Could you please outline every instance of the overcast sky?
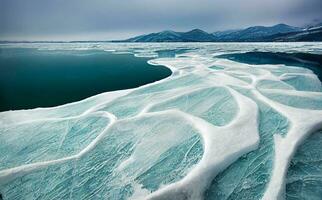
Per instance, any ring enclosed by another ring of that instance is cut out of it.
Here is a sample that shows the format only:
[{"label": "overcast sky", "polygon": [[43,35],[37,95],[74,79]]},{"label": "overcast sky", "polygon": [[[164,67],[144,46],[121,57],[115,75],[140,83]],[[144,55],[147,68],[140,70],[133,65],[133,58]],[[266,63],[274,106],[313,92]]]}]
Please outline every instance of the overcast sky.
[{"label": "overcast sky", "polygon": [[154,32],[165,30],[186,31],[195,28],[199,28],[209,32],[220,30],[243,28],[255,25],[273,25],[279,23],[285,23],[296,26],[302,26],[315,21],[322,21],[322,0],[0,0],[0,40],[100,40],[123,39],[139,34]]}]

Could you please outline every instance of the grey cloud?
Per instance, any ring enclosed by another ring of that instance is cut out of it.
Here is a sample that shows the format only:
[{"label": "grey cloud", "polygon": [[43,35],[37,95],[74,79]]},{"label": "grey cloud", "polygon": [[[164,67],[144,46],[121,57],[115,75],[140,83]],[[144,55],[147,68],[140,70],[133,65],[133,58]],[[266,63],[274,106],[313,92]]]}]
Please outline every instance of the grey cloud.
[{"label": "grey cloud", "polygon": [[0,39],[10,38],[43,39],[115,39],[128,37],[135,34],[157,31],[168,29],[183,31],[195,28],[199,28],[209,31],[236,28],[241,28],[254,25],[272,25],[276,23],[288,23],[299,26],[317,19],[322,20],[322,0],[175,0],[97,0],[0,0],[1,4],[0,9]]}]

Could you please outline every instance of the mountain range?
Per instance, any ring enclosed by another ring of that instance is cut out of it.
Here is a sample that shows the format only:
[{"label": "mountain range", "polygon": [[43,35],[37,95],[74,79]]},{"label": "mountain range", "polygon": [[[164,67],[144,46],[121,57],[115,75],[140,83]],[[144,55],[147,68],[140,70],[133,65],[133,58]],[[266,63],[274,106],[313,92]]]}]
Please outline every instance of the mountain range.
[{"label": "mountain range", "polygon": [[306,28],[302,28],[291,26],[284,24],[279,24],[272,26],[255,26],[244,29],[234,30],[220,31],[209,33],[200,29],[194,29],[190,31],[186,32],[178,32],[170,30],[154,33],[147,34],[138,36],[128,39],[114,42],[263,42],[286,41],[284,42],[293,41],[322,41],[322,23],[312,26]]}]

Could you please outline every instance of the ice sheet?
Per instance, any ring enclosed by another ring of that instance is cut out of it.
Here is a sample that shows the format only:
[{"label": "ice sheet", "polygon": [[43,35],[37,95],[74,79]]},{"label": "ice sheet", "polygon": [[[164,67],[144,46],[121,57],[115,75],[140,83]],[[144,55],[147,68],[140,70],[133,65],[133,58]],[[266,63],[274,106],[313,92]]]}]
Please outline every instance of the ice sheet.
[{"label": "ice sheet", "polygon": [[[215,199],[313,199],[321,193],[320,166],[314,157],[321,152],[320,138],[322,126],[322,103],[321,82],[311,70],[299,67],[280,65],[250,65],[215,57],[219,55],[234,52],[241,53],[251,51],[322,53],[322,43],[151,43],[147,44],[119,43],[104,43],[34,44],[3,44],[0,48],[22,47],[57,51],[62,50],[82,50],[95,49],[120,53],[128,52],[138,56],[151,56],[150,64],[168,66],[173,72],[170,77],[135,89],[105,93],[77,102],[56,107],[4,112],[0,113],[0,193],[4,199]],[[158,58],[158,52],[163,52],[162,57]],[[171,51],[168,57],[167,51]]]}]

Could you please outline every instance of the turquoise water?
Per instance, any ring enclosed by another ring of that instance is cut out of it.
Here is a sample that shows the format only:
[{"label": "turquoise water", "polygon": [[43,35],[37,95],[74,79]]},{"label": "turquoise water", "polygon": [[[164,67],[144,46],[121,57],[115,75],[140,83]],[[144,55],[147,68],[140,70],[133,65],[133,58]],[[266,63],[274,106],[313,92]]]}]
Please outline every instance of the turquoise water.
[{"label": "turquoise water", "polygon": [[160,66],[157,67],[147,64],[148,58],[136,57],[130,54],[114,54],[107,52],[96,50],[71,50],[67,51],[57,50],[53,51],[32,49],[33,48],[2,48],[0,51],[0,111],[23,109],[54,106],[77,101],[103,92],[137,87],[149,83],[162,79],[170,75],[171,71],[168,68]]}]

